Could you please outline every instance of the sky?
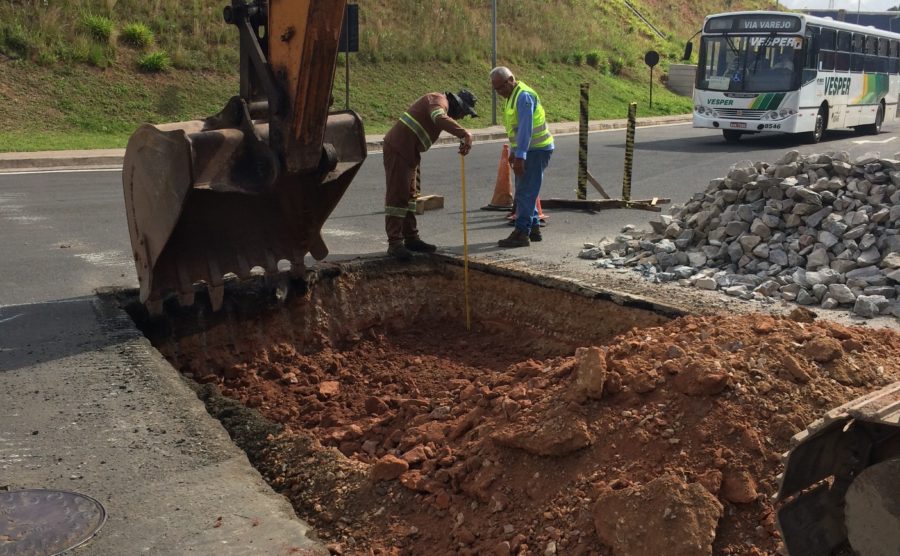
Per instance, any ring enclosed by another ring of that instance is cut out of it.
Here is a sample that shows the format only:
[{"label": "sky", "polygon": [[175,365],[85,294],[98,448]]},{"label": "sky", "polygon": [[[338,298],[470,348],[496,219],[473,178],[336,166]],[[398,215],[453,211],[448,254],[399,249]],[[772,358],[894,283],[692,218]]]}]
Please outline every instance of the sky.
[{"label": "sky", "polygon": [[[844,9],[849,12],[862,11],[885,11],[890,8],[900,4],[900,0],[834,0],[834,9]],[[781,4],[792,9],[829,9],[831,2],[828,0],[780,0]]]}]

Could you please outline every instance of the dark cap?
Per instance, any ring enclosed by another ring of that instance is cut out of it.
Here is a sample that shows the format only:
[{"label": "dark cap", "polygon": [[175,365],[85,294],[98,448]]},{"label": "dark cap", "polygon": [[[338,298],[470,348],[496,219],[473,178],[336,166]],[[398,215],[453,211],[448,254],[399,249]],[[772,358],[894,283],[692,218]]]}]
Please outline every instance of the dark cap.
[{"label": "dark cap", "polygon": [[477,97],[470,91],[466,89],[461,89],[457,95],[460,99],[464,105],[464,109],[468,115],[475,117],[479,117],[475,110],[475,105],[477,102]]},{"label": "dark cap", "polygon": [[464,117],[464,116],[479,117],[474,108],[478,98],[470,91],[466,89],[462,89],[457,93],[447,92],[446,94],[450,107],[451,117]]}]

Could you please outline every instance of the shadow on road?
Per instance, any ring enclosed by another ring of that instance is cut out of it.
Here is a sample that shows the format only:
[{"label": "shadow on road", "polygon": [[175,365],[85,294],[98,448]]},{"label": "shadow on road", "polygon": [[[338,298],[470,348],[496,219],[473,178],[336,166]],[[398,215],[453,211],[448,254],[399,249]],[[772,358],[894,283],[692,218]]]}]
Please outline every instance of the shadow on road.
[{"label": "shadow on road", "polygon": [[9,371],[62,359],[89,351],[96,351],[115,344],[120,340],[108,334],[98,325],[97,310],[98,299],[93,295],[76,298],[29,305],[0,307],[0,372]]},{"label": "shadow on road", "polygon": [[[816,145],[805,143],[798,135],[772,135],[764,134],[743,136],[738,143],[727,143],[721,135],[712,135],[703,137],[668,139],[652,141],[640,141],[639,135],[634,146],[636,151],[676,152],[681,153],[739,153],[751,151],[780,150],[787,150],[805,148],[815,149],[821,152],[827,152],[834,149],[828,147],[829,142],[849,139],[858,135],[852,130],[837,130],[828,132],[823,141]],[[625,144],[609,144],[613,148],[624,149]]]}]

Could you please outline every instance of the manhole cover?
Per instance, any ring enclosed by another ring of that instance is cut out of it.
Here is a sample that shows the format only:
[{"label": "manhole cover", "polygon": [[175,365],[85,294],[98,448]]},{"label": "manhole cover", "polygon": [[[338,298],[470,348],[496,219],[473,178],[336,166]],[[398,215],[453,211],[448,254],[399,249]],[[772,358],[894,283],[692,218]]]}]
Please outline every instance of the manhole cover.
[{"label": "manhole cover", "polygon": [[99,502],[87,496],[71,492],[40,489],[27,489],[0,493],[0,556],[40,556],[55,555],[80,545],[92,537],[106,521],[106,511]]}]

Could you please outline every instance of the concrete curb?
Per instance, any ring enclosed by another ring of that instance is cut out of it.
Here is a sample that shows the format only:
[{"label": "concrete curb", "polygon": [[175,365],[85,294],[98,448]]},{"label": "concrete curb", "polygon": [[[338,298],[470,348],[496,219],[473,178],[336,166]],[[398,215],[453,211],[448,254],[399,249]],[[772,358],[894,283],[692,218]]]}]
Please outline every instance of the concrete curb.
[{"label": "concrete curb", "polygon": [[[121,167],[124,159],[125,149],[104,149],[96,150],[25,152],[0,153],[0,172],[22,170],[74,168],[110,168]],[[637,127],[685,123],[691,121],[691,114],[684,115],[638,118]],[[506,139],[506,133],[502,126],[494,126],[473,130],[475,142],[481,142]],[[598,120],[589,122],[589,132],[599,131],[621,129],[627,127],[627,119],[617,120]],[[576,122],[561,122],[548,125],[553,135],[564,135],[578,133],[580,125]],[[383,144],[384,135],[366,135],[366,142],[368,151],[381,151]],[[434,144],[439,145],[453,144],[459,141],[454,137],[444,134]]]}]

